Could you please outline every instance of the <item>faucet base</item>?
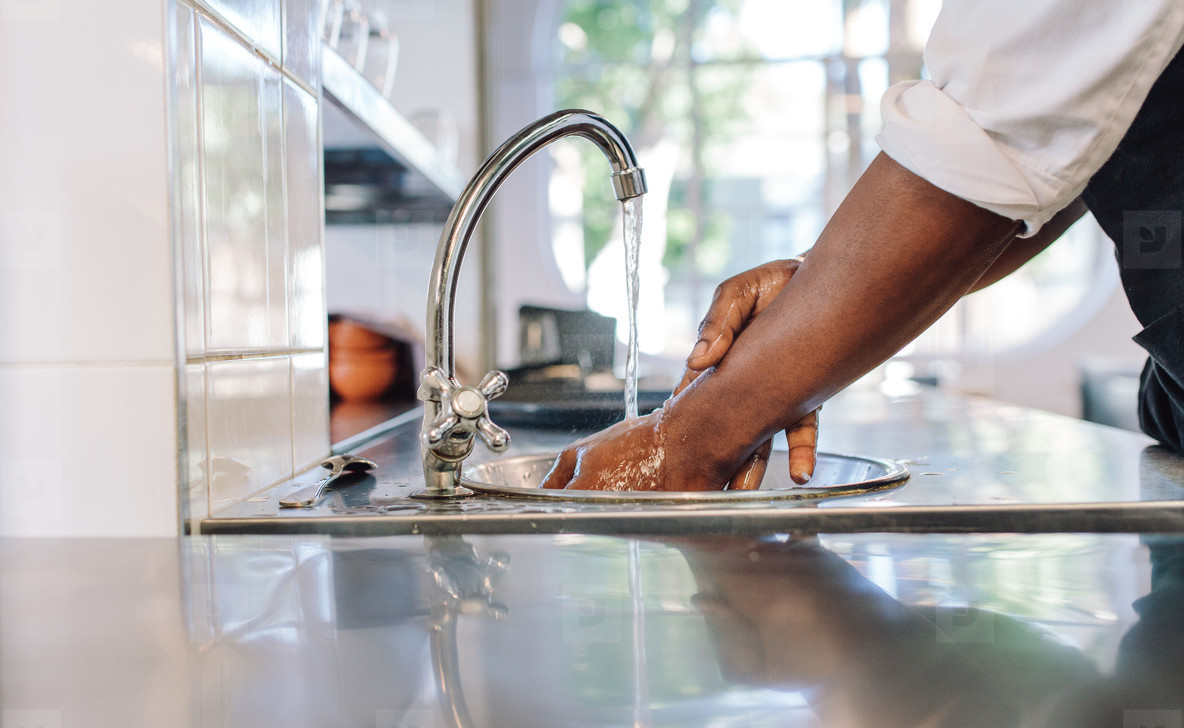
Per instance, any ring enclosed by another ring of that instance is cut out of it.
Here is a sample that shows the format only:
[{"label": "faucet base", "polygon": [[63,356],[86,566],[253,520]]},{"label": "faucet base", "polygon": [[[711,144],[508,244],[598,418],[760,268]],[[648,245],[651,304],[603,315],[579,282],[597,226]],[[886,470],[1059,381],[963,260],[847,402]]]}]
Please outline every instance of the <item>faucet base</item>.
[{"label": "faucet base", "polygon": [[419,500],[447,500],[465,498],[476,495],[475,491],[462,486],[457,487],[445,490],[428,488],[411,493],[408,497]]}]

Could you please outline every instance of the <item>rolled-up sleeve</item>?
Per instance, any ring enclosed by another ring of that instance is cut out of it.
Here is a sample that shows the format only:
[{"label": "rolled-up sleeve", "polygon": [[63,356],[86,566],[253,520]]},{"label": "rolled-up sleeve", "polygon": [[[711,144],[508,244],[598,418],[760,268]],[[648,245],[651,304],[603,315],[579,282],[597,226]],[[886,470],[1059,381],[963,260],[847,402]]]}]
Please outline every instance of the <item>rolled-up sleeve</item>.
[{"label": "rolled-up sleeve", "polygon": [[893,85],[881,100],[885,127],[877,139],[886,154],[932,184],[981,207],[1024,223],[1030,235],[1080,194],[1092,176],[1113,153],[1160,74],[1184,44],[1184,1],[1168,0],[945,0],[925,50],[930,79]]}]

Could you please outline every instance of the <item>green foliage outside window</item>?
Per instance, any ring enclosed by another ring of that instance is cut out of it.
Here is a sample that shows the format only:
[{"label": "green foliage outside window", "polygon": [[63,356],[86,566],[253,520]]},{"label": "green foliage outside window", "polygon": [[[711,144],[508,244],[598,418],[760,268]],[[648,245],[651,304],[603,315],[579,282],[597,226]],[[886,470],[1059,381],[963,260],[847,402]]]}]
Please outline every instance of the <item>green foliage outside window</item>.
[{"label": "green foliage outside window", "polygon": [[[649,0],[571,0],[561,27],[561,74],[555,86],[558,107],[587,109],[600,113],[623,130],[646,166],[645,150],[664,140],[675,140],[681,148],[671,198],[654,206],[669,222],[664,265],[674,269],[701,264],[692,253],[698,225],[698,250],[713,260],[727,254],[729,226],[723,216],[703,214],[710,206],[704,191],[698,205],[687,204],[685,189],[698,164],[700,176],[709,177],[712,170],[703,168],[702,149],[709,143],[724,143],[745,115],[741,104],[752,74],[748,64],[730,64],[726,75],[702,73],[711,65],[696,58],[702,25],[710,13],[737,13],[741,0]],[[580,145],[585,179],[583,194],[584,266],[589,265],[614,234],[620,210],[604,177],[603,158],[595,148]]]}]

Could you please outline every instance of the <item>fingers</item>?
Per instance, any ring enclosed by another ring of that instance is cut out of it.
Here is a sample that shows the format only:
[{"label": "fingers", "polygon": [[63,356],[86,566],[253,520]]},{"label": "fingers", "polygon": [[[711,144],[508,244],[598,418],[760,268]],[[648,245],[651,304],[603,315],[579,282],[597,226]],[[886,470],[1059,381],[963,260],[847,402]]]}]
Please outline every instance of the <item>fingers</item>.
[{"label": "fingers", "polygon": [[815,409],[786,431],[786,435],[789,447],[789,467],[791,480],[800,485],[807,483],[813,475],[816,466],[817,456],[818,421],[819,409]]},{"label": "fingers", "polygon": [[717,287],[708,311],[700,325],[698,340],[687,360],[687,368],[697,371],[701,371],[718,364],[730,347],[734,339],[752,319],[767,307],[792,276],[800,264],[798,259],[772,261],[732,277],[722,283]]},{"label": "fingers", "polygon": [[752,316],[759,294],[759,287],[749,280],[749,274],[741,274],[725,281],[716,288],[711,304],[699,327],[699,337],[687,360],[687,368],[700,371],[715,365],[722,359],[735,337],[743,328]]},{"label": "fingers", "polygon": [[577,461],[575,449],[569,448],[561,452],[539,488],[552,489],[565,489],[573,478]]},{"label": "fingers", "polygon": [[755,490],[759,488],[768,465],[768,461],[772,446],[772,440],[766,440],[753,454],[750,458],[733,477],[728,486],[728,490]]},{"label": "fingers", "polygon": [[708,310],[699,327],[699,337],[687,360],[687,368],[700,371],[715,365],[722,359],[735,337],[751,317],[757,298],[757,288],[733,277],[721,284],[716,290]]}]

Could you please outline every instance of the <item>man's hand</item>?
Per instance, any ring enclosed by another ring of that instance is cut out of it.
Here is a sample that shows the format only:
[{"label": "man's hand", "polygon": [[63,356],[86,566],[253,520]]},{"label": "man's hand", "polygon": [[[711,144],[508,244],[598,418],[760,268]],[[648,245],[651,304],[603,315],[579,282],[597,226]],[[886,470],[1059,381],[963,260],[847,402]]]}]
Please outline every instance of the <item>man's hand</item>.
[{"label": "man's hand", "polygon": [[[622,422],[573,444],[563,451],[544,480],[543,488],[606,490],[701,490],[720,489],[725,484],[699,480],[693,472],[679,473],[678,463],[667,463],[667,446],[659,412],[634,420]],[[770,262],[737,275],[720,284],[699,330],[699,340],[687,360],[684,374],[673,395],[677,397],[702,374],[721,362],[735,339],[753,319],[763,311],[788,282],[801,263],[800,258]],[[786,431],[790,447],[790,476],[799,484],[807,482],[813,473],[816,461],[818,413],[815,409]],[[772,441],[766,439],[726,486],[732,489],[758,489],[767,467]]]},{"label": "man's hand", "polygon": [[[699,338],[686,362],[686,368],[681,381],[674,391],[676,396],[705,371],[718,364],[724,357],[735,339],[746,326],[770,304],[804,261],[799,258],[770,262],[741,273],[725,281],[716,289],[711,305],[699,328]],[[808,482],[814,471],[817,455],[818,413],[817,408],[785,431],[789,445],[789,468],[791,477],[798,485]],[[767,439],[733,477],[728,487],[733,490],[758,489],[768,464],[772,441]]]},{"label": "man's hand", "polygon": [[623,491],[671,491],[720,490],[724,484],[711,481],[695,473],[694,459],[684,456],[678,442],[668,442],[663,420],[664,411],[660,409],[645,416],[623,421],[574,443],[563,450],[544,479],[541,487],[552,489]]},{"label": "man's hand", "polygon": [[643,417],[628,419],[574,443],[563,450],[544,479],[541,488],[621,491],[626,490],[662,490],[665,481],[663,470],[665,451],[660,425],[660,413],[653,413]]}]

